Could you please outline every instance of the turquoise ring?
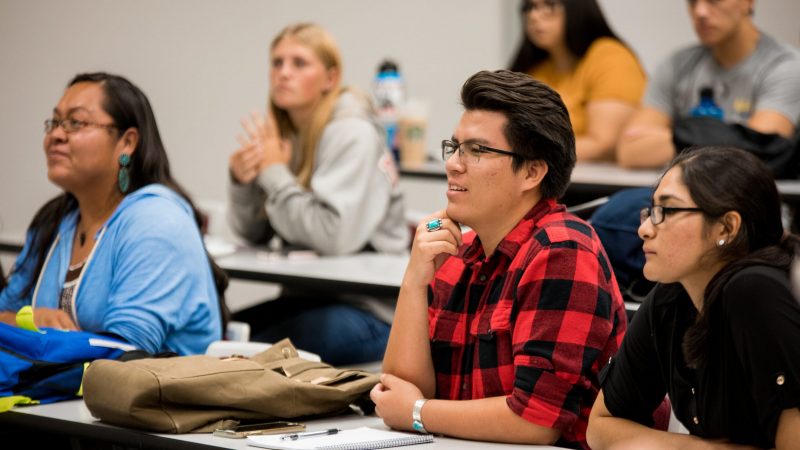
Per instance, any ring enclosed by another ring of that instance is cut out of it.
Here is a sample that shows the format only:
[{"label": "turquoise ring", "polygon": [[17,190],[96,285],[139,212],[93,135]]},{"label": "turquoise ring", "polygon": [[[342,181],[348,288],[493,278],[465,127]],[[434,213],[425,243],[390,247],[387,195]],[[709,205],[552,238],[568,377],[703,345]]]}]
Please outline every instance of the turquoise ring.
[{"label": "turquoise ring", "polygon": [[442,227],[442,220],[438,218],[430,221],[426,223],[426,227],[428,232],[432,232],[440,230]]}]

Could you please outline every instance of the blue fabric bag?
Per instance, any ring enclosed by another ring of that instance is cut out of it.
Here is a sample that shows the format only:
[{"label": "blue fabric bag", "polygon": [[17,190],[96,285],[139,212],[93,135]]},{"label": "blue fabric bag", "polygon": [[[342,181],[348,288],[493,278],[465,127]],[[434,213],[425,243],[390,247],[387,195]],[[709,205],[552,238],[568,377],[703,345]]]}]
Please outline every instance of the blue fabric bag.
[{"label": "blue fabric bag", "polygon": [[630,301],[642,301],[654,284],[644,278],[642,271],[644,266],[645,260],[642,248],[643,243],[638,234],[641,209],[651,205],[653,188],[632,188],[619,191],[611,196],[608,201],[596,210],[589,220],[601,241],[610,261],[624,298]]},{"label": "blue fabric bag", "polygon": [[88,362],[98,359],[118,359],[124,352],[136,349],[122,340],[95,333],[80,331],[66,331],[49,328],[45,328],[35,331],[0,323],[0,412],[7,410],[16,404],[49,403],[74,398],[81,395],[81,386],[84,369]]}]

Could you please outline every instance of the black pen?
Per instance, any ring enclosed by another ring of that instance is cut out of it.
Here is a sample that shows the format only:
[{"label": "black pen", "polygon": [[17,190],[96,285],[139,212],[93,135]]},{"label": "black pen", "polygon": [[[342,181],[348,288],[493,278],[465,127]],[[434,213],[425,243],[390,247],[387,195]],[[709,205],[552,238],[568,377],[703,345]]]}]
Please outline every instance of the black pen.
[{"label": "black pen", "polygon": [[343,430],[336,428],[335,428],[325,430],[297,433],[281,436],[280,440],[295,440],[319,436],[336,434]]}]

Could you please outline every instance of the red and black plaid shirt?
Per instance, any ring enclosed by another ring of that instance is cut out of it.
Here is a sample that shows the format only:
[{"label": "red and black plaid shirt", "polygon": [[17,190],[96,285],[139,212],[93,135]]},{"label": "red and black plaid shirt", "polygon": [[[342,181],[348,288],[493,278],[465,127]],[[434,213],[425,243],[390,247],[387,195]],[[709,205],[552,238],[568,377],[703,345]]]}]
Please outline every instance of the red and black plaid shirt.
[{"label": "red and black plaid shirt", "polygon": [[429,290],[429,329],[433,361],[436,373],[437,398],[459,400],[506,396],[508,405],[516,414],[533,423],[562,431],[560,445],[586,448],[586,431],[589,413],[599,389],[598,372],[620,346],[627,324],[624,303],[608,259],[594,230],[585,222],[567,212],[552,199],[539,202],[499,244],[491,257],[486,258],[479,239],[472,233],[467,233],[457,256],[450,257],[438,270]]}]

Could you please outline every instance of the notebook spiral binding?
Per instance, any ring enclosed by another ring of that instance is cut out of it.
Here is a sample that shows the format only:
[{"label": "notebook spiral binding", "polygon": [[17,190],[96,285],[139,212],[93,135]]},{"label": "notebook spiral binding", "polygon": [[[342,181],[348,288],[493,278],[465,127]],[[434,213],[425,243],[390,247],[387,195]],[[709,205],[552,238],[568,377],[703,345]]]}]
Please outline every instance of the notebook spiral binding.
[{"label": "notebook spiral binding", "polygon": [[411,445],[429,443],[433,442],[433,435],[425,434],[426,435],[410,436],[400,438],[376,441],[371,441],[354,443],[323,446],[317,447],[317,450],[369,450],[389,448]]}]

